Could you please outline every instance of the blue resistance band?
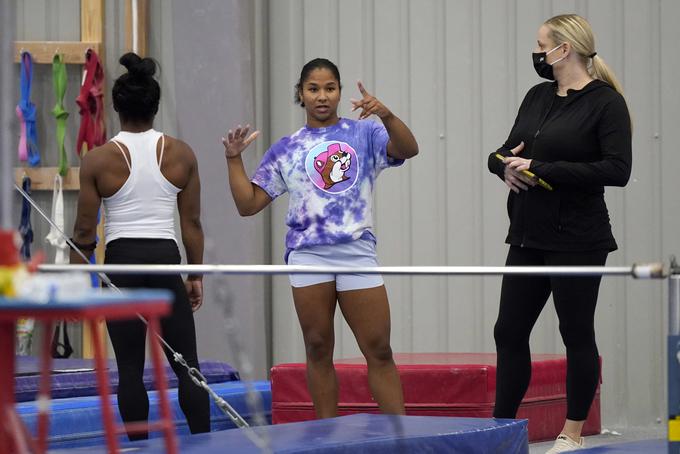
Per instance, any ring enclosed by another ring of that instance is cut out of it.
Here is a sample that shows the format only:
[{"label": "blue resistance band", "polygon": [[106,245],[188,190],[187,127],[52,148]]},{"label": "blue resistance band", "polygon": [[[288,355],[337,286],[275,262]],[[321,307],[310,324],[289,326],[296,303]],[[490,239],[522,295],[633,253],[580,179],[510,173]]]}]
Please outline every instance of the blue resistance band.
[{"label": "blue resistance band", "polygon": [[31,54],[23,51],[21,60],[20,81],[20,100],[17,107],[21,112],[21,119],[25,125],[26,143],[28,154],[28,165],[34,168],[40,164],[40,153],[38,147],[36,120],[36,106],[30,101],[31,89],[33,74],[33,66]]}]

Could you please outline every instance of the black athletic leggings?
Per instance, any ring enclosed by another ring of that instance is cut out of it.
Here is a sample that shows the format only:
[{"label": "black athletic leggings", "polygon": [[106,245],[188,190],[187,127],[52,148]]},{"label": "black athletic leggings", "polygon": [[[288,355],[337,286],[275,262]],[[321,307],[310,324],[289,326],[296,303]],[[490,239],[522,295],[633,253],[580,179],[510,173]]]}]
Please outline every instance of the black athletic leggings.
[{"label": "black athletic leggings", "polygon": [[[497,354],[497,379],[494,418],[514,418],[523,397],[528,387],[531,375],[531,364],[529,342],[530,333],[551,292],[559,321],[559,328],[567,353],[567,419],[581,421],[586,419],[596,391],[600,375],[599,360],[594,329],[594,317],[601,277],[592,277],[503,276],[499,313],[494,332]],[[608,252],[603,250],[580,252],[555,252],[510,246],[506,266],[601,266],[605,264]]]},{"label": "black athletic leggings", "polygon": [[[143,373],[145,358],[146,325],[140,319],[106,322],[116,358],[119,376],[118,397],[119,411],[124,422],[143,421],[148,420],[149,406],[148,396],[143,383]],[[171,290],[175,297],[171,315],[161,319],[161,334],[171,347],[180,353],[191,367],[199,367],[197,355],[195,329],[193,315],[184,284],[180,276],[156,275],[114,275],[109,276],[113,283],[120,288],[158,288]],[[106,249],[105,264],[179,264],[181,259],[176,243],[172,240],[160,239],[116,239],[107,244]],[[194,384],[189,377],[185,368],[176,363],[169,352],[165,349],[166,356],[178,379],[179,404],[186,417],[191,433],[210,432],[210,416],[209,397],[205,391]],[[130,440],[147,439],[149,434],[127,434]]]}]

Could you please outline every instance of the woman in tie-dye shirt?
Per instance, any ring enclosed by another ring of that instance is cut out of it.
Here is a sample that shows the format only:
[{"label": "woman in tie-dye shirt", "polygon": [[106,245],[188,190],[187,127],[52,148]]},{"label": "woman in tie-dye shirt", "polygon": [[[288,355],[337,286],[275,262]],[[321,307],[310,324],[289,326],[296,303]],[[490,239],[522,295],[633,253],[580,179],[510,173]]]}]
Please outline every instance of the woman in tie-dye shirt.
[{"label": "woman in tie-dye shirt", "polygon": [[[306,110],[307,124],[291,135],[281,139],[268,150],[251,180],[247,177],[240,154],[258,135],[257,131],[249,135],[249,126],[230,131],[224,141],[231,191],[240,214],[246,217],[259,212],[274,199],[286,192],[291,195],[286,223],[289,228],[286,238],[286,262],[291,265],[342,266],[377,266],[372,214],[373,189],[376,178],[383,169],[401,164],[418,153],[418,145],[409,128],[376,98],[368,93],[359,81],[358,87],[363,99],[352,100],[353,110],[361,109],[358,121],[339,117],[337,112],[341,91],[340,77],[337,67],[327,59],[315,59],[305,65],[295,89],[295,100]],[[337,381],[333,365],[334,329],[333,320],[337,302],[367,361],[370,390],[384,413],[404,414],[404,406],[401,386],[390,346],[390,319],[388,299],[382,277],[378,275],[290,275],[294,300],[306,348],[308,386],[318,418],[337,416]],[[365,119],[376,114],[383,124]]]}]

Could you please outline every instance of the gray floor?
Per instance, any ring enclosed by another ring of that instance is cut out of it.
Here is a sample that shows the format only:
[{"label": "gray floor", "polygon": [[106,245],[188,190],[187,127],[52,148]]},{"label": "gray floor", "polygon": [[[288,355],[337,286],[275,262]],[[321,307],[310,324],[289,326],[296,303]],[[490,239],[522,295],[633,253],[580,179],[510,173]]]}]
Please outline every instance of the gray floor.
[{"label": "gray floor", "polygon": [[[592,447],[611,444],[651,439],[661,439],[666,437],[666,428],[664,424],[659,424],[658,426],[645,428],[610,428],[605,434],[586,437],[586,447]],[[553,446],[553,441],[530,444],[530,454],[543,454]]]}]

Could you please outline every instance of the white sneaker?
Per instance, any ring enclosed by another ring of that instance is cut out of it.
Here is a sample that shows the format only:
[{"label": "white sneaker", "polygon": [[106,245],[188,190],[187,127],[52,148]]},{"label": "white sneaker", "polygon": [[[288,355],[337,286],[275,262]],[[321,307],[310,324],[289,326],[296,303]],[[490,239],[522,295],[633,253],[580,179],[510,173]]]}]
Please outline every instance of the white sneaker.
[{"label": "white sneaker", "polygon": [[555,454],[574,450],[585,449],[584,437],[580,437],[578,443],[566,435],[560,434],[557,438],[553,447],[545,454]]}]

